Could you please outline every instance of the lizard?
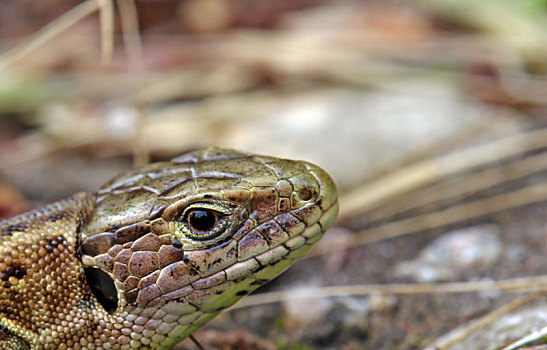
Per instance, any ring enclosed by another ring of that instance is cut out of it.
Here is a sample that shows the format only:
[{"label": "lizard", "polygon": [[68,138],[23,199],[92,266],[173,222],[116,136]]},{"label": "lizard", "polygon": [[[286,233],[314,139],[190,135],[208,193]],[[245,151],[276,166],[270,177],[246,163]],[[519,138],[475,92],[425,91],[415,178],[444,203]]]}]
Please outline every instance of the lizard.
[{"label": "lizard", "polygon": [[337,189],[331,177],[320,168],[310,163],[249,154],[220,148],[206,148],[184,154],[169,161],[150,164],[115,177],[94,193],[82,193],[0,222],[0,350],[45,350],[170,349],[229,306],[278,275],[312,247],[332,224],[338,213]]}]

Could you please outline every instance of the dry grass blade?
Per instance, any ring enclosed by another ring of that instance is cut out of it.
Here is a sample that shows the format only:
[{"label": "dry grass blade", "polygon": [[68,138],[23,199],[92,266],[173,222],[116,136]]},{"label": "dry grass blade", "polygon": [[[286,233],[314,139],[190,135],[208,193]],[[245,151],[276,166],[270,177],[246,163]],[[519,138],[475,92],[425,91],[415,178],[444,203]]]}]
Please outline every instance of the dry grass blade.
[{"label": "dry grass blade", "polygon": [[446,202],[468,196],[480,191],[543,171],[547,170],[547,153],[542,153],[527,158],[491,168],[453,180],[444,181],[415,192],[409,194],[397,200],[390,202],[374,211],[366,214],[370,221],[377,221],[384,220],[406,211],[430,205],[436,205],[440,202]]},{"label": "dry grass blade", "polygon": [[112,0],[96,0],[100,2],[100,11],[101,33],[101,61],[103,65],[111,62],[113,53],[114,41],[114,8]]},{"label": "dry grass blade", "polygon": [[542,148],[547,147],[547,129],[542,129],[509,137],[483,145],[477,146],[436,158],[419,162],[396,171],[371,183],[367,183],[360,187],[340,197],[341,209],[339,220],[343,220],[374,209],[390,200],[439,181],[453,175],[508,158],[515,155]]},{"label": "dry grass blade", "polygon": [[137,98],[137,92],[144,88],[144,84],[141,78],[144,67],[142,56],[142,46],[139,28],[137,9],[134,0],[117,0],[120,12],[123,34],[124,44],[129,64],[129,69],[133,77],[137,79],[134,85],[135,89],[132,93],[132,99],[137,111],[137,119],[136,128],[133,140],[133,149],[134,158],[133,162],[135,167],[146,165],[149,161],[149,150],[145,132],[148,118],[146,113],[146,109],[142,101]]},{"label": "dry grass blade", "polygon": [[[485,199],[478,200],[460,205],[426,214],[392,222],[376,227],[358,232],[354,236],[347,244],[346,249],[359,245],[367,244],[378,241],[429,229],[436,228],[491,214],[509,209],[523,206],[538,202],[547,201],[547,183],[541,183],[536,185],[495,196]],[[314,250],[311,255],[318,255],[326,253],[326,251]]]},{"label": "dry grass blade", "polygon": [[503,348],[502,350],[515,350],[531,343],[532,342],[537,341],[547,336],[547,327],[545,327],[541,329],[533,332],[522,338]]},{"label": "dry grass blade", "polygon": [[80,4],[50,23],[27,40],[6,53],[0,57],[0,71],[4,70],[14,65],[18,61],[61,33],[82,19],[98,10],[100,3],[96,0],[89,0]]},{"label": "dry grass blade", "polygon": [[[425,214],[387,223],[382,225],[357,232],[342,246],[340,245],[336,248],[350,248],[404,235],[457,223],[509,209],[520,207],[539,202],[547,201],[547,183],[542,183],[516,190],[491,197],[470,202]],[[319,245],[306,256],[311,257],[329,253],[333,250]]]},{"label": "dry grass blade", "polygon": [[133,0],[118,0],[117,2],[120,9],[120,14],[123,33],[123,39],[129,63],[130,69],[135,71],[139,71],[143,69],[142,54],[142,47],[139,28],[137,9]]},{"label": "dry grass blade", "polygon": [[465,327],[457,329],[451,332],[445,337],[443,337],[427,347],[425,350],[444,350],[454,345],[495,321],[504,315],[516,309],[525,304],[537,299],[543,293],[533,293],[516,299],[487,314]]},{"label": "dry grass blade", "polygon": [[501,291],[505,292],[528,291],[543,291],[547,290],[547,276],[539,276],[537,277],[528,277],[496,281],[485,281],[463,282],[430,284],[426,283],[422,284],[405,284],[340,286],[316,288],[301,291],[297,293],[293,290],[251,295],[238,302],[232,309],[236,309],[279,302],[292,299],[303,299],[333,297],[341,296],[354,295],[389,294],[404,295],[438,293],[457,293],[487,291]]}]

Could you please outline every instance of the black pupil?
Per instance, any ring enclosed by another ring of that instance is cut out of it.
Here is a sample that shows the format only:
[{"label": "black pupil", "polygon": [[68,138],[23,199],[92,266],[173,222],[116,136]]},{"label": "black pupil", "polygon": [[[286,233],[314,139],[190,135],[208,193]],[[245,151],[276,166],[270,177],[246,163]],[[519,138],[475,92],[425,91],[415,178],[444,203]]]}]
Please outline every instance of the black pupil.
[{"label": "black pupil", "polygon": [[188,218],[190,226],[195,230],[201,232],[208,231],[214,228],[216,224],[216,215],[209,210],[195,210],[190,213]]}]

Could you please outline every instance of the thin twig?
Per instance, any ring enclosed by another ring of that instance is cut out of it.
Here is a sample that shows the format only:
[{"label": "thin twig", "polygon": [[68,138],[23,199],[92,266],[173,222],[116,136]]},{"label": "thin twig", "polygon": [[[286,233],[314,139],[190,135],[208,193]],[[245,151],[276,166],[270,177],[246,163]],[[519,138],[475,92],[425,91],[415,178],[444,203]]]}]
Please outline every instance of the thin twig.
[{"label": "thin twig", "polygon": [[112,0],[97,0],[100,4],[100,10],[101,36],[101,61],[103,65],[110,63],[112,59],[114,43],[114,8]]},{"label": "thin twig", "polygon": [[1,56],[0,57],[0,71],[4,70],[9,67],[14,65],[19,60],[28,55],[82,19],[98,10],[100,3],[96,0],[88,0],[76,6],[66,13],[47,25],[28,39]]},{"label": "thin twig", "polygon": [[541,329],[533,332],[527,335],[503,348],[502,350],[515,350],[531,343],[532,342],[537,341],[547,336],[547,327],[545,327]]},{"label": "thin twig", "polygon": [[122,27],[124,44],[129,64],[130,72],[141,71],[143,67],[141,38],[139,28],[138,15],[136,6],[133,0],[116,0],[120,9],[120,15]]},{"label": "thin twig", "polygon": [[441,293],[456,293],[488,291],[514,292],[521,291],[543,291],[547,290],[547,276],[528,277],[494,281],[482,281],[443,283],[403,284],[392,284],[340,286],[313,288],[296,293],[292,290],[258,294],[246,297],[230,309],[238,309],[253,306],[275,303],[287,300],[320,298],[353,295],[390,294],[403,295],[418,294]]},{"label": "thin twig", "polygon": [[189,337],[194,344],[201,350],[205,350],[204,348],[199,342],[193,335],[190,335]]},{"label": "thin twig", "polygon": [[520,207],[539,202],[547,201],[547,182],[530,186],[520,189],[484,199],[478,200],[471,202],[430,213],[392,222],[381,226],[361,231],[355,234],[349,245],[350,247],[358,245],[368,244],[377,241],[444,226],[480,217],[510,209]]},{"label": "thin twig", "polygon": [[484,328],[504,315],[512,311],[525,304],[537,299],[540,296],[544,293],[533,293],[528,295],[516,298],[516,299],[508,303],[472,322],[465,327],[454,330],[444,337],[440,338],[432,344],[428,346],[425,350],[444,350],[468,337],[479,330]]},{"label": "thin twig", "polygon": [[390,202],[374,211],[367,214],[371,221],[378,221],[386,219],[410,210],[429,205],[434,205],[440,202],[447,202],[451,200],[459,199],[477,192],[512,181],[529,176],[535,173],[547,170],[547,153],[543,153],[484,170],[474,174],[469,174],[457,179],[445,181],[439,183],[411,193],[397,200]]}]

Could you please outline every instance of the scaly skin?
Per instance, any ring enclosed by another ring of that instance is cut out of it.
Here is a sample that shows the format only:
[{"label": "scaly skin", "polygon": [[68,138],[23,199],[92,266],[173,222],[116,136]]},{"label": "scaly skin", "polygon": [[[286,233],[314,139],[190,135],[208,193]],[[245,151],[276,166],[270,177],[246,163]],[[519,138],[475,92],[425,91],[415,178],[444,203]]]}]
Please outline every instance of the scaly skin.
[{"label": "scaly skin", "polygon": [[258,156],[212,148],[189,153],[167,162],[152,164],[113,179],[94,194],[83,193],[0,223],[0,349],[168,349],[200,327],[218,313],[283,271],[314,244],[335,219],[338,209],[336,189],[331,179],[324,171],[309,163]]}]

